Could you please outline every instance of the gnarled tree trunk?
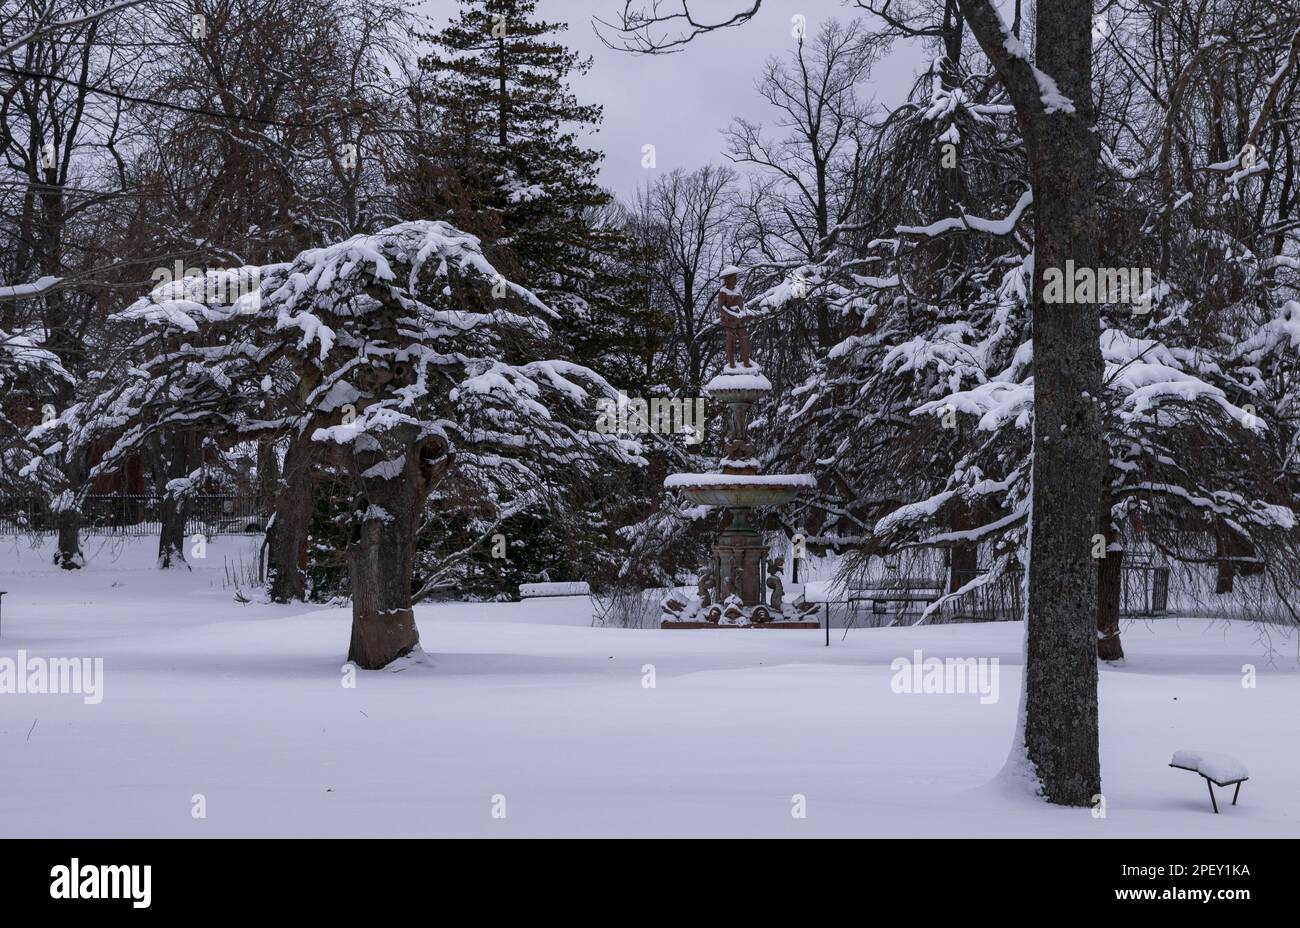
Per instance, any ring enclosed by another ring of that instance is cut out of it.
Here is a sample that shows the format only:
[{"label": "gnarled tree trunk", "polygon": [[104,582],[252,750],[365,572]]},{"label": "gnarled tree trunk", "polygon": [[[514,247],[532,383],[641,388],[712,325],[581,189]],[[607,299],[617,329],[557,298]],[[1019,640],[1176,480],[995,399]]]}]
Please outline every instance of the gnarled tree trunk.
[{"label": "gnarled tree trunk", "polygon": [[445,444],[431,438],[423,444],[407,443],[405,453],[395,460],[386,457],[375,441],[358,440],[353,462],[362,492],[354,504],[354,526],[347,552],[352,590],[353,620],[348,659],[364,669],[379,669],[414,650],[420,642],[414,618],[411,597],[417,533],[425,501],[445,463]]},{"label": "gnarled tree trunk", "polygon": [[74,499],[75,495],[70,492],[62,495],[56,512],[57,546],[54,558],[54,564],[66,570],[78,569],[84,566],[85,560],[79,541],[79,533],[81,522],[81,511]]}]

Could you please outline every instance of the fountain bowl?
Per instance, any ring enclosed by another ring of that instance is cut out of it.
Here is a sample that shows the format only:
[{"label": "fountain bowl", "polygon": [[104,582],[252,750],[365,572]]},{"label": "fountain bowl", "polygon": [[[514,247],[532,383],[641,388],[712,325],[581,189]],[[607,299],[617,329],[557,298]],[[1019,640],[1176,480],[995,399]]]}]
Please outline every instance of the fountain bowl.
[{"label": "fountain bowl", "polygon": [[772,384],[762,373],[758,365],[752,364],[747,367],[732,366],[724,368],[722,372],[710,380],[703,388],[703,392],[715,401],[723,403],[755,403],[772,390]]},{"label": "fountain bowl", "polygon": [[668,476],[664,482],[665,489],[679,489],[692,503],[733,508],[751,508],[783,505],[794,500],[801,491],[816,488],[815,478],[807,474],[752,475],[748,474],[702,474],[680,473]]}]

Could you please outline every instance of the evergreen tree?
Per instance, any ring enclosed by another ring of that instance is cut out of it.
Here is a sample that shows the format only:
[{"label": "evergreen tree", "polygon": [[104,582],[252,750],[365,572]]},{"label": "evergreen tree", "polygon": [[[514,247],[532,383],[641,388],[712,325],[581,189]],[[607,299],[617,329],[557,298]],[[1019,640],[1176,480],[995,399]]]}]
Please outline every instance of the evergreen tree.
[{"label": "evergreen tree", "polygon": [[463,0],[459,16],[439,33],[423,36],[436,50],[421,60],[421,72],[431,78],[421,98],[441,117],[442,133],[458,142],[451,153],[460,189],[474,194],[450,200],[445,192],[430,187],[420,192],[430,205],[453,212],[448,218],[483,235],[491,226],[483,217],[455,215],[463,210],[491,214],[498,234],[483,241],[488,253],[531,282],[539,296],[561,311],[575,309],[590,316],[583,302],[593,293],[599,253],[616,237],[588,222],[588,211],[606,205],[611,197],[596,184],[599,153],[579,146],[576,133],[601,121],[601,106],[580,104],[567,86],[570,74],[583,74],[592,64],[553,38],[568,26],[536,19],[534,0]]},{"label": "evergreen tree", "polygon": [[[480,237],[486,255],[504,272],[526,284],[559,314],[552,327],[556,353],[600,371],[631,395],[645,395],[657,381],[643,358],[650,310],[642,300],[633,244],[622,230],[624,216],[597,182],[600,153],[579,145],[579,134],[602,121],[602,107],[579,102],[568,86],[571,75],[585,73],[592,63],[558,41],[568,25],[539,19],[534,0],[462,0],[458,15],[441,32],[421,36],[434,50],[421,60],[417,86],[412,88],[413,122],[424,130],[412,136],[395,177],[403,210],[413,217],[442,218]],[[609,550],[616,542],[603,513],[583,522],[581,500],[576,500],[563,529],[563,545],[536,528],[555,514],[522,511],[512,525],[530,554],[507,572],[485,571],[511,593],[518,582],[568,576],[573,550]],[[608,475],[611,492],[630,476],[621,472]],[[452,547],[473,542],[469,534],[451,538]]]}]

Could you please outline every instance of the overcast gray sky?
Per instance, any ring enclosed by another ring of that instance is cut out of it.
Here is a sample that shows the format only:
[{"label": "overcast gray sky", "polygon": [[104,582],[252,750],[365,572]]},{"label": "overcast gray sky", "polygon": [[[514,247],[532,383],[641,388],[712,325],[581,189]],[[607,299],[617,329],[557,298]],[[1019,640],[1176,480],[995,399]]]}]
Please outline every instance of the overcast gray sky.
[{"label": "overcast gray sky", "polygon": [[[765,0],[758,15],[746,25],[699,37],[678,53],[660,56],[637,55],[607,49],[593,32],[592,15],[612,20],[622,8],[622,0],[538,0],[538,14],[548,20],[570,23],[565,43],[595,60],[589,73],[572,81],[579,100],[604,105],[605,121],[588,143],[605,153],[601,182],[625,199],[657,174],[679,167],[690,169],[709,163],[725,163],[722,132],[737,115],[769,125],[771,114],[752,87],[766,57],[788,55],[793,48],[792,17],[799,13],[806,17],[808,35],[814,35],[822,19],[850,20],[858,11],[835,0]],[[891,106],[903,98],[925,63],[923,50],[913,41],[877,64],[861,95]],[[427,0],[421,7],[440,26],[459,8],[455,0]],[[746,6],[744,0],[705,0],[700,9],[733,12]],[[648,170],[641,167],[643,145],[656,145],[656,169]]]}]

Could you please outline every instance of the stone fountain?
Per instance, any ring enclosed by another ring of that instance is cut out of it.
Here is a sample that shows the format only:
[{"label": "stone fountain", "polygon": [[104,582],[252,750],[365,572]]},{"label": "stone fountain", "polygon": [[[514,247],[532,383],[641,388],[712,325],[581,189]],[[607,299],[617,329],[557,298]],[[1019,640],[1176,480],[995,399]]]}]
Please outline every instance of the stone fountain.
[{"label": "stone fountain", "polygon": [[756,452],[747,435],[753,406],[772,390],[772,385],[749,355],[746,314],[736,283],[740,269],[730,265],[721,271],[724,285],[719,298],[722,324],[727,337],[727,366],[703,388],[705,395],[729,408],[727,434],[719,472],[670,474],[664,487],[680,491],[691,502],[720,508],[723,514],[711,564],[702,571],[695,597],[672,592],[663,602],[662,628],[745,627],[817,628],[814,605],[784,599],[779,564],[770,572],[763,535],[750,519],[752,509],[788,504],[803,490],[816,488],[811,474],[761,474]]}]

